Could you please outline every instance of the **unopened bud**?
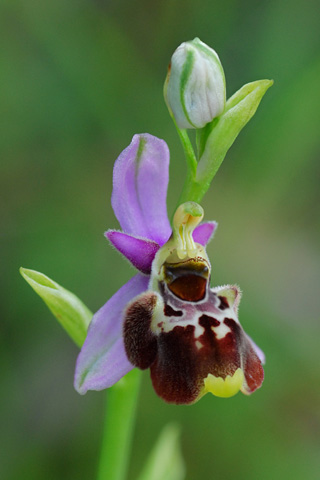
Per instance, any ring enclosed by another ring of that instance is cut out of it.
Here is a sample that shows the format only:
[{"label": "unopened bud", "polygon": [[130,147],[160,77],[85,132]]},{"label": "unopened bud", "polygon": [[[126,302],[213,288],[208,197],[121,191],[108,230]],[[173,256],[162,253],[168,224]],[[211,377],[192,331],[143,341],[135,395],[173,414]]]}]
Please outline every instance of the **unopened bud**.
[{"label": "unopened bud", "polygon": [[197,37],[194,40],[183,43],[177,48],[172,57],[167,77],[165,82],[164,93],[166,102],[170,111],[173,115],[179,128],[183,129],[188,128],[202,128],[223,112],[226,100],[225,78],[223,69],[218,56],[215,51],[202,42]]}]

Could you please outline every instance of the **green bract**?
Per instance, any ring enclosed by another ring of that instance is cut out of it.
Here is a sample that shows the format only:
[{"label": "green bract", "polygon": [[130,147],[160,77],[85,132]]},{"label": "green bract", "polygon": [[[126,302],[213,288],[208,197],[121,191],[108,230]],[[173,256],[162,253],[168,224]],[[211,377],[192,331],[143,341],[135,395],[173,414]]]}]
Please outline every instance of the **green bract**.
[{"label": "green bract", "polygon": [[23,277],[35,291],[43,300],[60,323],[75,343],[81,348],[87,335],[87,329],[93,315],[87,307],[72,293],[62,287],[45,275],[37,271],[26,269],[21,267],[20,272]]},{"label": "green bract", "polygon": [[[266,92],[273,84],[273,80],[260,80],[245,85],[239,90],[226,102],[226,106],[224,112],[203,128],[197,130],[198,163],[192,150],[193,155],[188,160],[189,170],[187,182],[185,184],[179,203],[183,203],[187,200],[199,203],[208,189],[213,178],[217,172],[227,152],[235,140],[242,129],[254,115],[262,98]],[[191,144],[186,143],[182,142],[185,150],[186,156],[190,155]],[[186,149],[186,144],[188,145],[189,150]]]}]

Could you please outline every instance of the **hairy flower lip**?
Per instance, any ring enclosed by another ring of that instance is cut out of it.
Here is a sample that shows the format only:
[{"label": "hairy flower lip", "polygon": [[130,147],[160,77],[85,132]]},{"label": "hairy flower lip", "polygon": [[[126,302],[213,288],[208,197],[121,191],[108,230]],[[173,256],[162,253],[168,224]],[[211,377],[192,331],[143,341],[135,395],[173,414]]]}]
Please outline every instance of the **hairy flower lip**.
[{"label": "hairy flower lip", "polygon": [[[236,309],[230,302],[227,310],[219,308],[219,289],[210,289],[210,296],[200,303],[182,301],[167,292],[165,296],[149,290],[132,300],[126,308],[124,324],[124,337],[126,352],[131,363],[143,369],[150,367],[152,382],[157,394],[167,402],[177,404],[191,404],[196,402],[206,393],[211,393],[217,396],[230,397],[240,390],[246,394],[250,394],[260,386],[263,380],[263,369],[251,342],[239,324]],[[230,291],[236,287],[229,287]]]}]

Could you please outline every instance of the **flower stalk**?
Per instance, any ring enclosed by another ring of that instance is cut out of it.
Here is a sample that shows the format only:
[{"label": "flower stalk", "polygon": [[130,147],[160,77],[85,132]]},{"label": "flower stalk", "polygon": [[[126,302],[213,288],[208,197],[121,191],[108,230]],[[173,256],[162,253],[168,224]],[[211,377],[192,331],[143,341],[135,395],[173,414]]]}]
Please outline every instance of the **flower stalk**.
[{"label": "flower stalk", "polygon": [[137,369],[130,371],[122,380],[108,390],[106,402],[106,417],[104,427],[99,466],[97,480],[126,480],[133,433],[139,389],[141,381],[141,372]]}]

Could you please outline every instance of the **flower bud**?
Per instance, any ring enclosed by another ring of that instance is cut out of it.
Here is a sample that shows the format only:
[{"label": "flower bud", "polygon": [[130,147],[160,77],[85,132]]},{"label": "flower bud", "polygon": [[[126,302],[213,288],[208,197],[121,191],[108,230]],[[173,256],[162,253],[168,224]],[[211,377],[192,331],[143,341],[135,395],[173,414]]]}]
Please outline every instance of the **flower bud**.
[{"label": "flower bud", "polygon": [[165,100],[170,111],[173,115],[179,128],[183,129],[188,128],[201,128],[218,116],[223,112],[225,106],[226,96],[224,72],[218,56],[215,51],[202,42],[197,37],[194,40],[183,43],[177,48],[172,57],[164,89]]}]

